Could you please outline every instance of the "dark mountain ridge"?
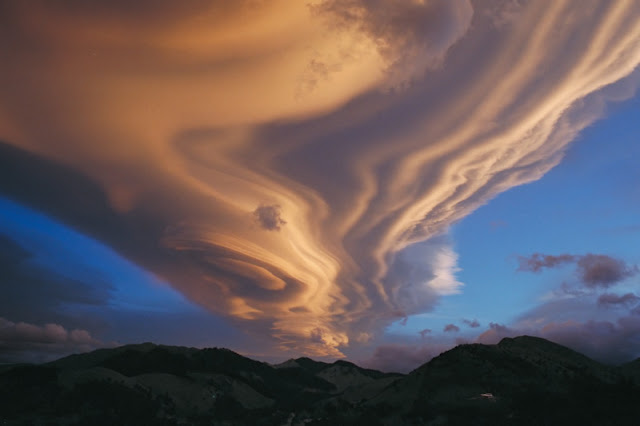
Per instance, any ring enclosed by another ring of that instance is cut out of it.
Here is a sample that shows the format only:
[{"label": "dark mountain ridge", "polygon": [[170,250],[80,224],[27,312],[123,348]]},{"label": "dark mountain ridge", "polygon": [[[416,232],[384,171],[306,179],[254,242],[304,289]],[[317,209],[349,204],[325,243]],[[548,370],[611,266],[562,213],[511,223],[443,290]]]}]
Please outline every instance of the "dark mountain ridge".
[{"label": "dark mountain ridge", "polygon": [[636,424],[640,411],[640,360],[617,367],[602,364],[560,345],[536,337],[523,336],[503,340],[497,345],[465,344],[444,353],[405,375],[370,370],[342,360],[330,364],[299,357],[274,366],[247,358],[226,349],[215,348],[199,349],[148,344],[130,345],[71,356],[42,365],[20,365],[0,371],[0,420],[7,425],[45,424],[78,425],[82,424],[209,425],[325,425],[498,424]]}]

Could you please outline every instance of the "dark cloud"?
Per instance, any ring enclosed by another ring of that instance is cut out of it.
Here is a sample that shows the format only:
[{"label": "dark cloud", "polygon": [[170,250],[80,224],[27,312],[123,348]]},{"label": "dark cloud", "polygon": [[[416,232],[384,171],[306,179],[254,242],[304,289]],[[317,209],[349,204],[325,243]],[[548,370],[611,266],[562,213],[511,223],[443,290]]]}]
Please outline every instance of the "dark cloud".
[{"label": "dark cloud", "polygon": [[432,330],[430,329],[424,329],[418,332],[420,334],[421,338],[424,338],[432,332]]},{"label": "dark cloud", "polygon": [[0,362],[43,362],[58,358],[72,353],[83,352],[106,346],[103,342],[94,338],[87,330],[81,329],[68,330],[58,324],[50,323],[40,326],[23,322],[13,322],[0,317]]},{"label": "dark cloud", "polygon": [[621,306],[625,307],[633,304],[639,301],[640,297],[639,297],[632,293],[628,293],[621,295],[614,294],[610,293],[604,293],[598,297],[597,301],[598,305],[606,307],[617,307]]},{"label": "dark cloud", "polygon": [[135,228],[126,225],[126,220],[115,212],[110,205],[105,191],[91,179],[79,172],[42,156],[25,151],[0,141],[0,194],[40,211],[45,211],[48,215],[64,222],[73,224],[74,228],[103,240],[110,241],[120,240],[126,242]]},{"label": "dark cloud", "polygon": [[572,263],[576,264],[578,277],[583,285],[590,288],[601,287],[605,288],[615,284],[638,273],[639,269],[636,265],[630,266],[623,261],[607,255],[597,254],[575,255],[568,254],[554,255],[544,255],[539,253],[535,253],[528,257],[518,257],[519,265],[518,270],[522,271],[539,272],[545,268],[552,268]]},{"label": "dark cloud", "polygon": [[443,331],[446,332],[459,332],[460,330],[461,329],[457,326],[453,324],[448,324],[444,326]]},{"label": "dark cloud", "polygon": [[[126,212],[119,211],[113,207],[109,194],[93,179],[73,168],[62,164],[52,159],[20,149],[0,141],[0,195],[13,200],[41,212],[61,223],[66,225],[109,246],[122,255],[155,271],[160,277],[178,277],[179,271],[174,272],[172,254],[158,244],[158,240],[166,231],[169,221],[165,213],[180,205],[186,192],[177,192],[172,204],[165,204],[161,209],[159,204],[150,202],[148,210],[133,207]],[[172,185],[159,184],[166,190]]]},{"label": "dark cloud", "polygon": [[431,282],[436,278],[435,271],[435,262],[442,247],[446,247],[447,242],[435,239],[427,243],[417,244],[396,255],[385,278],[385,285],[393,289],[397,289],[396,296],[403,309],[396,312],[398,316],[405,317],[409,315],[430,310],[434,305],[438,297],[436,290],[422,284]]},{"label": "dark cloud", "polygon": [[554,294],[560,296],[564,296],[581,297],[589,295],[590,293],[589,291],[585,291],[582,286],[578,287],[571,285],[564,281],[558,288],[553,291]]},{"label": "dark cloud", "polygon": [[463,323],[472,328],[476,328],[480,327],[480,323],[476,320],[478,319],[469,320],[467,319],[463,319]]},{"label": "dark cloud", "polygon": [[520,256],[518,259],[519,265],[518,270],[522,271],[539,272],[545,268],[551,268],[574,262],[577,256],[566,254],[556,256],[552,255],[544,255],[539,253],[535,253],[529,257],[524,257]]},{"label": "dark cloud", "polygon": [[286,224],[286,221],[283,220],[281,216],[281,209],[279,205],[259,205],[253,213],[255,220],[259,223],[261,227],[267,230],[274,231],[279,231],[281,228],[281,226]]},{"label": "dark cloud", "polygon": [[30,258],[30,253],[12,239],[0,234],[0,268],[3,272],[3,277],[6,278],[15,276],[23,263]]},{"label": "dark cloud", "polygon": [[79,325],[88,320],[79,317],[65,308],[70,305],[104,306],[108,303],[113,286],[96,276],[93,283],[89,284],[62,276],[33,262],[32,255],[13,240],[0,234],[0,267],[2,271],[0,275],[0,313],[17,321],[38,322],[46,319]]},{"label": "dark cloud", "polygon": [[323,330],[319,328],[316,328],[311,331],[310,335],[310,339],[311,341],[316,343],[320,343],[324,342],[324,334]]},{"label": "dark cloud", "polygon": [[638,273],[638,266],[631,267],[621,260],[604,255],[587,254],[579,258],[577,265],[579,274],[583,283],[588,287],[608,287],[617,283]]}]

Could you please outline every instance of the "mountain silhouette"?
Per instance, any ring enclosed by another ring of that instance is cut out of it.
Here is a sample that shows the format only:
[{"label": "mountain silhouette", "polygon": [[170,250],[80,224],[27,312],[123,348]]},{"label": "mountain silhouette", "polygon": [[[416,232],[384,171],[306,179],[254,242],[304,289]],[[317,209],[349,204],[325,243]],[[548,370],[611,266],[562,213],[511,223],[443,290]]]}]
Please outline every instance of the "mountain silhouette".
[{"label": "mountain silhouette", "polygon": [[144,343],[74,355],[46,364],[5,366],[0,372],[0,424],[7,425],[290,425],[494,425],[498,424],[551,425],[636,425],[640,414],[640,359],[621,366],[604,365],[567,348],[540,338],[523,336],[504,339],[496,345],[465,344],[443,353],[406,375],[379,372],[344,361],[329,363],[300,358],[273,365],[249,359],[229,350],[219,348],[197,349]]}]

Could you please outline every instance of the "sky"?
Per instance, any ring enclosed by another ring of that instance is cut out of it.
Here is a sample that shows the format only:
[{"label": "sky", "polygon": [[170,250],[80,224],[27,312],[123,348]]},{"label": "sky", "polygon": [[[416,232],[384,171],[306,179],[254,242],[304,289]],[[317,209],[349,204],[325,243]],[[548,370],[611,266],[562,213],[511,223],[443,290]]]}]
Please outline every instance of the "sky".
[{"label": "sky", "polygon": [[0,261],[0,362],[43,361],[74,352],[145,341],[176,345],[225,347],[268,362],[300,356],[328,359],[346,358],[375,369],[407,371],[459,343],[496,343],[503,337],[527,334],[548,338],[605,362],[618,363],[640,357],[640,256],[636,248],[640,235],[640,122],[640,4],[635,1],[413,0],[139,1],[55,1],[3,2],[0,6]]}]

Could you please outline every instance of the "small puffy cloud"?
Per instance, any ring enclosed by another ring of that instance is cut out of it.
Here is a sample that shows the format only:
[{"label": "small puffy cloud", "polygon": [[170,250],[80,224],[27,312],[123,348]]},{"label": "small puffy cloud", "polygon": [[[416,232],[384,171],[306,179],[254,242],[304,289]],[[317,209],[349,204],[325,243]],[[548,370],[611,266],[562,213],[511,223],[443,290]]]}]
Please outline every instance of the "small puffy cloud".
[{"label": "small puffy cloud", "polygon": [[267,230],[274,231],[279,231],[282,225],[285,225],[287,222],[282,219],[281,214],[280,206],[276,204],[272,205],[261,205],[254,210],[253,214],[255,219],[259,224],[263,228]]},{"label": "small puffy cloud", "polygon": [[606,288],[615,284],[638,273],[639,269],[636,265],[630,266],[623,261],[607,255],[599,254],[573,255],[569,254],[553,255],[546,255],[539,253],[535,253],[528,257],[519,256],[518,260],[519,264],[518,271],[539,272],[544,269],[557,267],[572,263],[576,263],[578,277],[583,285],[590,288],[602,287]]},{"label": "small puffy cloud", "polygon": [[579,258],[577,264],[579,274],[583,283],[588,287],[608,287],[621,281],[638,273],[638,266],[631,267],[621,260],[604,255],[588,254]]},{"label": "small puffy cloud", "polygon": [[465,324],[471,328],[476,328],[480,327],[480,323],[476,320],[478,319],[468,320],[470,319],[464,319],[463,322]]},{"label": "small puffy cloud", "polygon": [[50,323],[40,326],[23,322],[13,322],[0,317],[0,362],[43,362],[58,358],[71,353],[88,351],[107,345],[91,336],[88,331],[80,329],[68,330],[58,324]]},{"label": "small puffy cloud", "polygon": [[604,293],[598,297],[597,302],[599,306],[608,307],[625,307],[633,304],[639,301],[640,297],[639,297],[632,293],[628,293],[621,295],[610,293]]},{"label": "small puffy cloud", "polygon": [[457,326],[453,324],[447,324],[443,329],[444,332],[459,332],[460,330],[461,329]]}]

